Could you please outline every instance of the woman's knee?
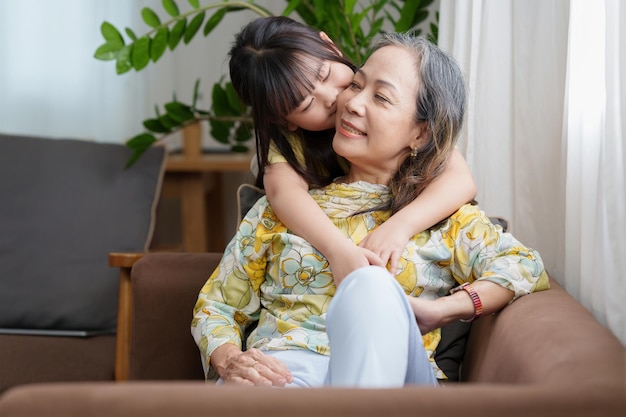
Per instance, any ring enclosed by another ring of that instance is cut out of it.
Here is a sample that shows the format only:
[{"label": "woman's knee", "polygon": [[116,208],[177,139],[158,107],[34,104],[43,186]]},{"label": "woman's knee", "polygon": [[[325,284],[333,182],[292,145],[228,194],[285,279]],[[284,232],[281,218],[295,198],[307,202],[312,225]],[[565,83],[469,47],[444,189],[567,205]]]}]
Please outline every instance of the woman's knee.
[{"label": "woman's knee", "polygon": [[400,296],[404,294],[397,282],[387,270],[378,266],[367,266],[358,269],[350,273],[341,283],[335,295],[335,299],[338,296],[352,297],[356,298],[369,297],[379,298],[383,296]]},{"label": "woman's knee", "polygon": [[[359,357],[370,355],[376,356],[379,352],[395,352],[399,356],[402,351],[406,355],[410,326],[410,315],[408,311],[406,297],[401,287],[388,271],[382,268],[370,266],[359,269],[350,274],[340,285],[328,309],[326,324],[333,355],[339,354],[341,358],[354,356]],[[347,352],[344,356],[340,352]]]},{"label": "woman's knee", "polygon": [[383,268],[375,266],[367,266],[354,271],[348,275],[340,285],[334,296],[328,312],[330,318],[334,313],[358,316],[364,314],[369,315],[378,313],[403,308],[403,299],[405,295],[401,287],[389,272]]}]

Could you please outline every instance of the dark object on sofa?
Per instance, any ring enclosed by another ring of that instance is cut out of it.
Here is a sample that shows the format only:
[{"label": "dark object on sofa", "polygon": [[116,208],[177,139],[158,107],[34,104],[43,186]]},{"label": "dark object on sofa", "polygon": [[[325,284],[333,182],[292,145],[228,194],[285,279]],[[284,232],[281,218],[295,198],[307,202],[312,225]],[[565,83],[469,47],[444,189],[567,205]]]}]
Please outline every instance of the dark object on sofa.
[{"label": "dark object on sofa", "polygon": [[203,382],[199,355],[189,331],[193,304],[202,285],[219,262],[222,254],[147,254],[136,263],[132,271],[132,313],[128,377],[132,381],[125,383],[48,384],[16,387],[0,398],[0,415],[32,417],[54,415],[72,416],[141,417],[196,415],[243,416],[276,416],[281,408],[301,416],[349,417],[422,415],[482,417],[499,416],[554,416],[585,417],[623,416],[626,412],[625,350],[619,341],[554,281],[550,290],[524,296],[494,315],[483,317],[472,324],[461,374],[462,382],[439,388],[410,387],[383,390],[326,388],[318,389],[274,389],[216,386]]},{"label": "dark object on sofa", "polygon": [[109,252],[117,250],[146,250],[152,233],[155,210],[163,177],[165,152],[163,147],[152,148],[132,169],[123,169],[131,151],[126,146],[67,139],[51,139],[20,136],[0,135],[0,282],[0,391],[22,383],[51,381],[112,380],[118,300],[118,274],[107,265],[106,258]]}]

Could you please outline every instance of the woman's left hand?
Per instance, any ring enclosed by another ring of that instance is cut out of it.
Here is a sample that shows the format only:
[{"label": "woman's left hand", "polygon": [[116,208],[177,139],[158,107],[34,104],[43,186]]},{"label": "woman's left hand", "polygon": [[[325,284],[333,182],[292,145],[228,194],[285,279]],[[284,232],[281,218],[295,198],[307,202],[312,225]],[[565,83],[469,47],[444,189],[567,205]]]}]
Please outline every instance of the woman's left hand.
[{"label": "woman's left hand", "polygon": [[417,323],[422,334],[427,333],[442,326],[443,314],[440,308],[441,304],[433,300],[429,300],[422,298],[408,296],[408,300],[416,317]]},{"label": "woman's left hand", "polygon": [[[424,333],[441,327],[455,320],[461,319],[466,320],[472,319],[476,313],[476,306],[471,296],[465,291],[459,291],[452,294],[439,298],[436,300],[428,300],[421,297],[407,297],[414,313],[421,332]],[[483,280],[479,280],[472,283],[472,286],[479,301],[482,315],[488,315],[500,310],[512,300],[514,296],[514,292],[493,282]]]}]

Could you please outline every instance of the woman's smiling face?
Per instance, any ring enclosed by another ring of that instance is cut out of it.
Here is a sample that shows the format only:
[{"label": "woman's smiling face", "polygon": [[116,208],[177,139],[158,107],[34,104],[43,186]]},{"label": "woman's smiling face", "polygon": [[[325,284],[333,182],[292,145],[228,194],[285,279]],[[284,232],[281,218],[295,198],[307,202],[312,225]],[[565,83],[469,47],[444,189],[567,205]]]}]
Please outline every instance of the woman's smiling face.
[{"label": "woman's smiling face", "polygon": [[334,151],[349,160],[352,165],[352,174],[367,175],[349,179],[386,184],[397,169],[401,159],[413,149],[418,148],[422,145],[420,135],[425,124],[416,122],[416,100],[419,83],[416,59],[408,49],[397,46],[386,46],[374,52],[364,65],[354,76],[352,83],[339,97],[337,103],[336,132],[333,143]]}]

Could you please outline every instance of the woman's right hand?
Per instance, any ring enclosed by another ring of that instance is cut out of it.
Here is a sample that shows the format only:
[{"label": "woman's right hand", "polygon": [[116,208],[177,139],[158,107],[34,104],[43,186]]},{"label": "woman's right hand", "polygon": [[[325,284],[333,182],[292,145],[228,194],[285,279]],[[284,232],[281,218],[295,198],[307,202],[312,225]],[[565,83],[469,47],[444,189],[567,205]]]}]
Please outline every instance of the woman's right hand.
[{"label": "woman's right hand", "polygon": [[277,359],[271,356],[266,355],[257,349],[252,348],[243,352],[236,346],[232,344],[225,344],[215,349],[211,356],[211,364],[225,383],[253,386],[268,386],[283,387],[287,384],[293,382],[293,377],[287,367]]}]

